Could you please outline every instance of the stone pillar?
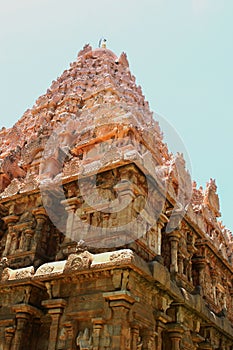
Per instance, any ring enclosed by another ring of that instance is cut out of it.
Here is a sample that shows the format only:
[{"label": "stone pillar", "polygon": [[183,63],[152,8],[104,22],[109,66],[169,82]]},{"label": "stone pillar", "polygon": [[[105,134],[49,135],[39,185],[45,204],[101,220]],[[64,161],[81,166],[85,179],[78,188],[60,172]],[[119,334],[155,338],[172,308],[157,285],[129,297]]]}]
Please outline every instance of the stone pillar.
[{"label": "stone pillar", "polygon": [[131,327],[131,349],[133,350],[137,350],[138,341],[139,337],[139,326],[137,324],[133,324]]},{"label": "stone pillar", "polygon": [[169,235],[169,240],[171,248],[171,257],[170,272],[178,272],[178,243],[181,235],[179,231],[177,230],[173,230]]},{"label": "stone pillar", "polygon": [[[134,186],[127,180],[128,181],[123,181],[117,184],[114,188],[114,189],[116,192],[119,199],[119,210],[128,207],[132,202],[135,197],[134,190]],[[135,208],[135,210],[140,210],[137,208]]]},{"label": "stone pillar", "polygon": [[103,327],[103,319],[101,318],[94,318],[93,320],[92,318],[93,328],[93,350],[99,350],[100,343],[100,339],[101,331]]},{"label": "stone pillar", "polygon": [[177,323],[171,323],[167,325],[167,330],[169,337],[171,341],[171,350],[180,350],[180,342],[182,338],[182,336],[184,331],[181,325]]},{"label": "stone pillar", "polygon": [[12,340],[14,336],[15,330],[15,328],[13,327],[8,327],[6,328],[5,329],[5,344],[3,350],[10,350],[11,348]]},{"label": "stone pillar", "polygon": [[40,239],[42,229],[47,220],[47,215],[46,210],[42,207],[37,207],[39,208],[35,208],[32,212],[33,215],[35,216],[37,224],[36,225],[35,232],[31,248],[34,252],[37,248],[37,245]]},{"label": "stone pillar", "polygon": [[130,292],[126,291],[117,291],[113,292],[108,292],[103,294],[104,298],[108,301],[109,305],[112,310],[112,320],[111,324],[112,328],[111,341],[111,349],[114,350],[124,349],[125,350],[130,350],[130,326],[128,320],[128,315],[130,310],[132,306],[136,300],[136,298],[132,296]]},{"label": "stone pillar", "polygon": [[73,198],[68,198],[62,201],[61,200],[61,204],[65,206],[65,210],[67,211],[68,215],[68,217],[66,223],[66,236],[76,241],[76,240],[79,241],[74,235],[76,231],[75,227],[75,220],[77,220],[75,213],[80,201],[79,200],[77,197],[71,197]]},{"label": "stone pillar", "polygon": [[157,334],[156,332],[150,329],[144,329],[142,333],[143,345],[143,349],[148,350],[155,350],[155,338]]},{"label": "stone pillar", "polygon": [[73,350],[74,346],[74,325],[72,321],[68,321],[64,323],[64,325],[67,337],[66,335],[66,350]]},{"label": "stone pillar", "polygon": [[28,331],[27,324],[29,322],[33,322],[33,318],[40,318],[42,314],[41,311],[34,307],[27,304],[17,304],[12,307],[13,312],[15,312],[16,320],[16,326],[14,339],[12,347],[9,349],[14,350],[23,350],[24,348],[25,343],[25,339],[27,340],[30,335]]},{"label": "stone pillar", "polygon": [[91,238],[89,234],[91,229],[91,217],[90,212],[83,212],[83,197],[73,197],[66,200],[60,202],[65,205],[65,209],[68,214],[66,225],[66,236],[61,246],[61,250],[64,257],[66,257],[72,253],[76,253],[77,247],[77,242],[84,241],[88,241],[93,239],[92,234],[96,234],[95,230],[91,231]]},{"label": "stone pillar", "polygon": [[183,274],[184,272],[184,258],[183,253],[182,255],[179,251],[178,254],[178,270],[179,274]]},{"label": "stone pillar", "polygon": [[204,274],[206,265],[206,261],[205,258],[203,258],[199,257],[201,258],[196,258],[194,261],[195,266],[198,273],[198,285],[202,287],[203,290],[204,284]]},{"label": "stone pillar", "polygon": [[3,254],[3,256],[7,256],[9,254],[12,242],[12,239],[14,235],[14,226],[17,221],[18,221],[19,217],[15,215],[9,215],[11,216],[3,217],[2,220],[7,224],[8,228],[8,231],[7,238],[4,251]]},{"label": "stone pillar", "polygon": [[216,294],[217,284],[218,278],[216,277],[218,277],[216,272],[214,269],[211,274],[212,280],[212,284],[213,288],[212,286],[214,301],[216,305],[217,303],[217,292]]},{"label": "stone pillar", "polygon": [[25,229],[24,233],[25,237],[25,243],[24,247],[26,251],[29,251],[31,247],[31,244],[34,231],[31,229]]},{"label": "stone pillar", "polygon": [[165,328],[165,324],[162,320],[158,319],[156,322],[157,326],[157,350],[162,350],[162,334]]},{"label": "stone pillar", "polygon": [[42,306],[44,306],[47,310],[48,308],[48,313],[51,317],[50,333],[49,338],[49,343],[48,350],[56,350],[57,338],[58,338],[59,324],[60,318],[66,305],[66,301],[63,299],[48,299],[50,300],[46,300],[42,301]]},{"label": "stone pillar", "polygon": [[26,333],[26,326],[30,318],[30,315],[27,313],[19,312],[18,314],[17,312],[16,318],[17,322],[15,335],[12,350],[19,350],[23,349],[23,340]]},{"label": "stone pillar", "polygon": [[157,245],[157,254],[160,255],[161,255],[162,238],[162,230],[164,226],[169,220],[166,215],[162,214],[161,214],[158,220],[158,228]]}]

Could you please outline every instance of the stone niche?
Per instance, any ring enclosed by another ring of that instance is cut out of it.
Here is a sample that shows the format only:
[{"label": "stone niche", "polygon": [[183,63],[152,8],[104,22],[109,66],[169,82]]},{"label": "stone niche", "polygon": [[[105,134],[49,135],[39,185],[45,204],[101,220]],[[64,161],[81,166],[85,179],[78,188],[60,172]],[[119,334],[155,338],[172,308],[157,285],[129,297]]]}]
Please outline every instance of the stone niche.
[{"label": "stone niche", "polygon": [[7,258],[9,267],[18,268],[32,265],[36,267],[43,263],[55,258],[60,240],[62,239],[62,235],[54,226],[50,220],[45,210],[41,205],[40,193],[35,193],[28,196],[20,195],[13,201],[6,201],[4,204],[4,210],[1,217],[0,228],[2,237],[1,242],[1,254],[3,258]]},{"label": "stone niche", "polygon": [[136,251],[147,260],[151,260],[157,255],[161,255],[161,229],[163,225],[161,218],[164,201],[165,200],[161,191],[155,182],[145,176],[135,164],[130,164],[102,172],[94,176],[86,177],[80,179],[75,182],[66,183],[64,187],[66,200],[61,201],[68,213],[66,225],[66,239],[61,249],[65,252],[65,245],[69,245],[69,239],[77,242],[83,240],[92,252],[109,250],[122,247],[129,247]]}]

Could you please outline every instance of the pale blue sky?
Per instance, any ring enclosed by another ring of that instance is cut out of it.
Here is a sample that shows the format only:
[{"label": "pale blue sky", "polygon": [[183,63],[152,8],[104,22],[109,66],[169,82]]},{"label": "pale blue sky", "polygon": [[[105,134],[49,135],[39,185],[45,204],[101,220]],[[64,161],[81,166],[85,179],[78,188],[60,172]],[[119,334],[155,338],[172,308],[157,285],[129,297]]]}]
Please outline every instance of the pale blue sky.
[{"label": "pale blue sky", "polygon": [[233,39],[233,0],[120,0],[116,1],[106,0],[91,1],[67,0],[0,0],[0,74],[1,78],[0,83],[0,126],[12,126],[22,115],[25,110],[33,105],[38,96],[44,93],[54,79],[62,73],[76,57],[78,51],[88,42],[95,48],[100,37],[105,36],[108,40],[108,47],[118,54],[126,50],[130,63],[131,71],[136,77],[153,111],[160,113],[174,126],[188,150],[192,165],[192,177],[202,186],[211,177],[216,179],[220,198],[223,221],[229,228],[233,229],[232,208],[233,188],[232,184],[233,164],[232,158],[233,144],[232,132],[233,126]]}]

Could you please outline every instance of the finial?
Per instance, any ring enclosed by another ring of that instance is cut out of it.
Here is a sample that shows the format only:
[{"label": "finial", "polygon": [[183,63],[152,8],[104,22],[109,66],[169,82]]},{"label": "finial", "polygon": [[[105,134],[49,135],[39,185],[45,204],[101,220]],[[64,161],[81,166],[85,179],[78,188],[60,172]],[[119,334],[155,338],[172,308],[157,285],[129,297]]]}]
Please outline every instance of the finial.
[{"label": "finial", "polygon": [[106,42],[107,40],[106,39],[102,37],[99,41],[99,46],[98,44],[99,48],[104,48],[105,50],[106,46]]}]

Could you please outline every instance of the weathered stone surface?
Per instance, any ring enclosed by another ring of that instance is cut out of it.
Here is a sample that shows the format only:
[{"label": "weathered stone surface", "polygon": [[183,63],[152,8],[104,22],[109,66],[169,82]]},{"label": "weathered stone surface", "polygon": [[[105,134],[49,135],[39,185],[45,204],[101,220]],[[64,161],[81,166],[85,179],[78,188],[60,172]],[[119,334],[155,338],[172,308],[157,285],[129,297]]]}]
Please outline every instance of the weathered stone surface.
[{"label": "weathered stone surface", "polygon": [[232,349],[233,345],[233,240],[232,233],[219,221],[220,209],[215,181],[211,179],[205,189],[192,185],[182,154],[171,155],[164,143],[158,123],[154,120],[140,88],[131,74],[126,54],[122,53],[119,58],[105,47],[94,50],[87,44],[79,53],[76,61],[61,75],[12,128],[0,130],[0,349],[15,350],[127,349],[162,350]]}]

